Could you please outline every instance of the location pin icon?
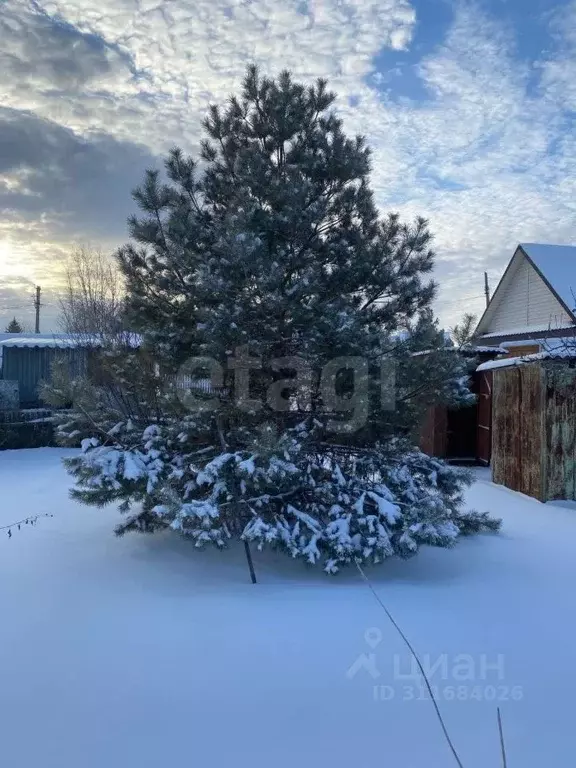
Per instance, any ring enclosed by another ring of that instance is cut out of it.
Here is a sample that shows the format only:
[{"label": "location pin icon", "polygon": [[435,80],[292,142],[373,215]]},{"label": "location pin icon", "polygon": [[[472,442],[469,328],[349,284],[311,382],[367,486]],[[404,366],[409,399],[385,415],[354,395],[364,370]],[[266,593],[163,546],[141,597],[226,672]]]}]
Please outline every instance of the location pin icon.
[{"label": "location pin icon", "polygon": [[380,629],[375,627],[373,627],[366,630],[364,636],[366,642],[371,649],[375,649],[379,645],[382,640],[382,633]]}]

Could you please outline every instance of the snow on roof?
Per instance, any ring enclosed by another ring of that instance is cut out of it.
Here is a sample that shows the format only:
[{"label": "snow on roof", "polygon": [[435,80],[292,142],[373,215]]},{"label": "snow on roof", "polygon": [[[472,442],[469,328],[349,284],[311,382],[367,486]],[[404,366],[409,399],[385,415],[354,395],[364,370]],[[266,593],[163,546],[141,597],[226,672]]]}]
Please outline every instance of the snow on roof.
[{"label": "snow on roof", "polygon": [[438,351],[438,349],[470,358],[482,353],[499,354],[503,354],[507,351],[500,346],[487,346],[465,345],[461,347],[448,346],[440,348],[431,348],[411,353],[412,358],[413,357],[428,355]]},{"label": "snow on roof", "polygon": [[56,348],[61,349],[82,346],[88,346],[87,342],[72,336],[56,335],[49,336],[31,335],[19,335],[16,337],[0,340],[0,347],[33,348],[33,347],[44,348]]},{"label": "snow on roof", "polygon": [[520,246],[570,310],[574,311],[576,307],[576,246],[564,245],[556,245],[533,243],[520,243]]},{"label": "snow on roof", "polygon": [[502,345],[480,345],[472,343],[468,343],[458,347],[454,347],[455,351],[465,355],[472,355],[486,353],[501,354],[506,352]]},{"label": "snow on roof", "polygon": [[501,342],[501,346],[504,351],[518,347],[523,347],[532,345],[536,345],[538,346],[546,342],[546,339],[531,339],[526,339],[517,340],[509,341],[505,341]]},{"label": "snow on roof", "polygon": [[[99,347],[103,345],[102,339],[96,336],[90,337],[81,335],[61,334],[31,334],[5,334],[10,338],[4,338],[0,337],[0,350],[5,347],[28,348],[48,348],[63,349],[77,347]],[[138,347],[141,342],[141,337],[136,334],[128,334],[122,338],[123,343],[125,340],[131,347]]]},{"label": "snow on roof", "polygon": [[561,324],[556,324],[552,325],[549,323],[545,325],[539,325],[525,326],[516,328],[500,330],[479,335],[477,339],[488,339],[503,336],[520,335],[524,335],[528,333],[538,333],[548,331],[571,329],[576,329],[575,323]]},{"label": "snow on roof", "polygon": [[499,353],[503,352],[502,345],[497,346],[477,345],[472,345],[463,349],[469,350],[473,352],[480,353]]},{"label": "snow on roof", "polygon": [[511,357],[503,359],[498,359],[481,363],[475,370],[479,372],[517,365],[521,364],[526,361],[529,356],[522,357]]},{"label": "snow on roof", "polygon": [[0,341],[15,339],[19,339],[33,337],[39,339],[49,339],[60,338],[69,336],[69,334],[59,333],[46,333],[34,334],[30,332],[24,332],[14,333],[2,332],[0,335]]},{"label": "snow on roof", "polygon": [[[4,347],[45,346],[56,346],[57,341],[68,336],[61,333],[43,334],[15,333],[0,333],[0,368],[2,364],[2,352]],[[34,341],[33,345],[30,340]]]},{"label": "snow on roof", "polygon": [[576,347],[570,348],[564,347],[560,349],[548,350],[542,352],[530,354],[522,356],[493,360],[480,364],[475,371],[485,371],[500,368],[517,366],[532,362],[549,359],[551,360],[560,359],[576,359]]},{"label": "snow on roof", "polygon": [[506,341],[501,342],[500,347],[502,351],[507,351],[516,347],[522,347],[532,345],[544,346],[546,349],[550,349],[569,345],[576,346],[575,337],[568,337],[535,338],[533,339],[528,338],[520,340]]}]

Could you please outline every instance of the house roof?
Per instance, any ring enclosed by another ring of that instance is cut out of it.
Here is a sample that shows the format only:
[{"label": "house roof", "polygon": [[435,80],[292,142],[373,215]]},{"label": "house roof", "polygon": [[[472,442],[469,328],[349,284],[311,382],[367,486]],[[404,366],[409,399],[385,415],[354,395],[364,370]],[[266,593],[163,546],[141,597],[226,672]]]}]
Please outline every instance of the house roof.
[{"label": "house roof", "polygon": [[518,336],[523,338],[518,340],[524,340],[531,334],[545,333],[553,331],[558,331],[574,329],[574,323],[569,324],[565,323],[556,324],[551,328],[550,322],[545,325],[540,324],[534,325],[495,331],[478,335],[476,338],[488,340],[492,338],[496,338],[504,336]]},{"label": "house roof", "polygon": [[[544,328],[536,327],[500,330],[496,332],[482,333],[482,329],[486,328],[498,306],[504,289],[510,283],[521,260],[526,259],[536,271],[565,310],[572,324],[576,321],[576,246],[529,243],[519,243],[498,284],[487,307],[481,317],[474,332],[474,337],[487,339],[491,337],[495,337],[525,333],[527,331],[550,330],[550,323]],[[570,327],[564,324],[558,327]]]},{"label": "house roof", "polygon": [[576,246],[532,243],[521,243],[520,246],[542,277],[549,285],[569,311],[573,313],[576,308]]}]

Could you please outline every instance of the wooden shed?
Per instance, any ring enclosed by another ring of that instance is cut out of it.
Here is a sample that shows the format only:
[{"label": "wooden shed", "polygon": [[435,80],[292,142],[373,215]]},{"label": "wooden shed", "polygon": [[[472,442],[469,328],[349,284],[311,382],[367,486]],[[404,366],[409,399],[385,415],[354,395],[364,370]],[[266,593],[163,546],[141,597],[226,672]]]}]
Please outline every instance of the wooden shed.
[{"label": "wooden shed", "polygon": [[492,410],[492,478],[494,482],[542,501],[557,499],[576,500],[576,361],[567,355],[559,356],[540,354],[521,359],[495,361],[484,365],[479,369],[491,369],[493,383]]}]

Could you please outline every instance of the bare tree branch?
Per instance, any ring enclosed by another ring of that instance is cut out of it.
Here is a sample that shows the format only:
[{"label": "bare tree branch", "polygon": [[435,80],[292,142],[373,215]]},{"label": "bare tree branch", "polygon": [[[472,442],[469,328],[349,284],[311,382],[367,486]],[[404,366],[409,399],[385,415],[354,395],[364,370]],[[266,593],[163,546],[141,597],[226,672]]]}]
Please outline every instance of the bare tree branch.
[{"label": "bare tree branch", "polygon": [[121,276],[114,262],[100,250],[82,246],[73,253],[66,270],[64,295],[60,300],[60,326],[64,332],[91,339],[115,335],[123,328],[124,300],[124,289]]}]

